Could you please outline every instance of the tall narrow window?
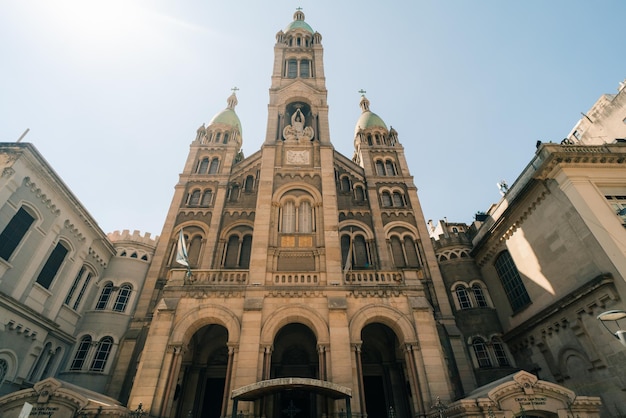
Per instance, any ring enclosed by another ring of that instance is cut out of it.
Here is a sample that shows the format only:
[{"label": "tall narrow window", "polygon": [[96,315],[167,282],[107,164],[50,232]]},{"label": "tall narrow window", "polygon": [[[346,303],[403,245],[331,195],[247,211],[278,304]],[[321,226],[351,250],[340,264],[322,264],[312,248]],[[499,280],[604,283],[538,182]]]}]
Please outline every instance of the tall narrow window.
[{"label": "tall narrow window", "polygon": [[511,256],[508,251],[503,251],[497,258],[495,262],[495,267],[508,299],[512,309],[515,313],[526,306],[531,302],[522,280]]},{"label": "tall narrow window", "polygon": [[365,196],[363,188],[360,186],[356,186],[355,189],[355,198],[357,202],[362,202],[365,200]]},{"label": "tall narrow window", "polygon": [[404,207],[404,199],[401,193],[397,192],[393,192],[393,206],[396,207]]},{"label": "tall narrow window", "polygon": [[298,209],[299,220],[298,225],[298,232],[303,233],[312,233],[312,210],[310,202],[304,200],[300,205]]},{"label": "tall narrow window", "polygon": [[48,258],[37,278],[36,282],[45,288],[48,289],[59,270],[69,250],[59,241]]},{"label": "tall narrow window", "polygon": [[295,232],[295,205],[293,201],[288,201],[283,205],[282,212],[282,233],[291,233]]},{"label": "tall narrow window", "polygon": [[303,78],[309,78],[310,76],[310,61],[306,59],[304,59],[300,61],[300,77]]},{"label": "tall narrow window", "polygon": [[0,235],[0,258],[8,261],[12,254],[19,244],[34,221],[34,217],[29,214],[24,208],[20,208],[15,215],[14,215]]},{"label": "tall narrow window", "polygon": [[88,272],[80,291],[75,301],[74,300],[73,309],[77,310],[89,284],[92,277],[92,273]]},{"label": "tall narrow window", "polygon": [[251,252],[252,235],[245,235],[241,246],[240,263],[240,268],[245,269],[249,268]]},{"label": "tall narrow window", "polygon": [[219,164],[219,160],[218,158],[214,158],[211,162],[209,169],[209,174],[216,174],[218,170]]},{"label": "tall narrow window", "polygon": [[206,190],[205,190],[202,196],[201,202],[201,206],[207,207],[211,205],[212,199],[212,190],[210,189]]},{"label": "tall narrow window", "polygon": [[403,241],[404,245],[404,250],[406,258],[406,263],[408,267],[419,267],[420,265],[416,244],[412,237],[406,236]]},{"label": "tall narrow window", "polygon": [[297,76],[297,60],[295,59],[289,59],[287,62],[287,78],[296,78]]},{"label": "tall narrow window", "polygon": [[344,192],[349,192],[351,188],[350,185],[350,180],[347,176],[343,176],[341,179],[341,191]]},{"label": "tall narrow window", "polygon": [[190,194],[189,201],[189,206],[198,206],[200,201],[201,194],[200,190],[195,190]]},{"label": "tall narrow window", "polygon": [[128,302],[132,289],[131,285],[125,284],[120,287],[118,294],[113,307],[113,311],[120,312],[124,312],[127,306]]},{"label": "tall narrow window", "polygon": [[107,283],[103,288],[100,295],[96,305],[95,310],[102,310],[106,309],[109,300],[112,292],[113,290],[113,284],[111,283]]},{"label": "tall narrow window", "polygon": [[64,302],[64,304],[69,305],[74,293],[76,290],[80,282],[85,271],[85,267],[83,265],[79,271],[79,272],[75,278],[73,283]]},{"label": "tall narrow window", "polygon": [[466,287],[460,285],[455,288],[455,292],[459,306],[462,309],[467,309],[472,307],[471,303]]},{"label": "tall narrow window", "polygon": [[376,168],[376,171],[377,175],[381,176],[385,176],[385,167],[383,162],[379,160],[377,160],[375,164]]},{"label": "tall narrow window", "polygon": [[390,193],[385,191],[386,192],[383,192],[381,196],[382,206],[385,207],[392,207],[392,199]]},{"label": "tall narrow window", "polygon": [[472,340],[472,344],[477,361],[480,368],[488,368],[492,367],[492,363],[485,343],[483,339],[477,337]]},{"label": "tall narrow window", "polygon": [[108,358],[113,344],[113,339],[110,337],[103,337],[98,343],[96,352],[90,367],[90,371],[95,371],[100,372],[104,371],[106,364]]},{"label": "tall narrow window", "polygon": [[358,269],[369,268],[370,266],[368,254],[367,249],[367,245],[364,236],[360,235],[355,235],[353,241],[353,257],[354,263],[353,268]]},{"label": "tall narrow window", "polygon": [[197,173],[200,174],[206,174],[209,166],[209,159],[207,158],[203,158],[199,164],[198,166]]},{"label": "tall narrow window", "polygon": [[406,265],[403,248],[402,242],[400,240],[398,236],[392,236],[390,240],[391,244],[392,254],[394,262],[395,267],[400,268],[406,267]]},{"label": "tall narrow window", "polygon": [[473,284],[475,285],[472,285],[472,290],[478,307],[488,307],[488,304],[484,295],[484,294],[483,290],[481,286],[477,284]]},{"label": "tall narrow window", "polygon": [[507,356],[503,343],[499,339],[494,337],[491,342],[492,346],[495,356],[497,362],[500,367],[506,367],[511,366]]},{"label": "tall narrow window", "polygon": [[223,140],[223,144],[227,144],[229,139],[229,134],[230,133],[226,132],[224,134]]},{"label": "tall narrow window", "polygon": [[91,341],[92,341],[91,337],[87,335],[81,339],[74,357],[70,366],[70,370],[73,371],[81,370],[83,366],[91,346]]},{"label": "tall narrow window", "polygon": [[231,235],[229,238],[226,249],[226,255],[224,264],[224,268],[238,268],[239,255],[240,243],[238,235]]},{"label": "tall narrow window", "polygon": [[249,192],[248,193],[253,191],[254,183],[254,177],[250,175],[246,177],[244,188],[245,192]]},{"label": "tall narrow window", "polygon": [[396,174],[395,166],[392,160],[387,160],[385,163],[386,167],[386,171],[388,176],[395,176]]}]

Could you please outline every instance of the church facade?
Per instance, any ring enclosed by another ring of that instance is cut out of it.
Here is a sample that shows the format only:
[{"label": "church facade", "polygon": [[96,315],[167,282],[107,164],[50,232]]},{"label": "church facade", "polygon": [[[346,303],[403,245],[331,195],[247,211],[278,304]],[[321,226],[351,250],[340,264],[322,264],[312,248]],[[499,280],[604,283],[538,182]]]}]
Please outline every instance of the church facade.
[{"label": "church facade", "polygon": [[[226,108],[198,131],[176,190],[145,286],[149,291],[142,293],[131,329],[136,339],[127,338],[119,351],[128,359],[141,343],[140,359],[129,400],[130,408],[142,401],[160,416],[227,416],[233,408],[247,416],[276,416],[279,410],[305,411],[306,416],[322,416],[350,410],[360,414],[367,409],[372,416],[388,415],[390,409],[400,416],[424,415],[435,397],[448,401],[454,393],[446,357],[459,356],[457,368],[468,370],[460,340],[443,347],[440,338],[446,326],[453,329],[454,322],[425,225],[416,189],[397,133],[372,111],[367,97],[361,97],[361,113],[354,132],[355,156],[347,158],[335,150],[330,139],[321,37],[304,20],[304,13],[297,11],[293,22],[277,35],[266,135],[261,150],[246,158],[241,157],[242,129],[235,108],[238,99],[232,94]],[[181,230],[187,244],[190,273],[175,258]],[[307,379],[285,391],[280,378]],[[231,391],[247,387],[238,398],[231,399]]]}]

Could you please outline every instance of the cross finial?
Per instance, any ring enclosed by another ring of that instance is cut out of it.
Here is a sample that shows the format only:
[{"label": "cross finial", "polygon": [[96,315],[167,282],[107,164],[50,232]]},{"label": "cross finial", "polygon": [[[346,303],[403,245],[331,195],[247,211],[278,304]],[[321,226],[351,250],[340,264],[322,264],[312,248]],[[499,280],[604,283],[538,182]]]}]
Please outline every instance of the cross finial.
[{"label": "cross finial", "polygon": [[239,90],[240,90],[239,88],[235,86],[236,87],[231,88],[231,92],[232,90],[234,94],[235,93]]},{"label": "cross finial", "polygon": [[302,9],[302,7],[297,7],[296,9],[297,11],[301,11]]},{"label": "cross finial", "polygon": [[367,92],[363,89],[361,89],[357,92],[363,95]]}]

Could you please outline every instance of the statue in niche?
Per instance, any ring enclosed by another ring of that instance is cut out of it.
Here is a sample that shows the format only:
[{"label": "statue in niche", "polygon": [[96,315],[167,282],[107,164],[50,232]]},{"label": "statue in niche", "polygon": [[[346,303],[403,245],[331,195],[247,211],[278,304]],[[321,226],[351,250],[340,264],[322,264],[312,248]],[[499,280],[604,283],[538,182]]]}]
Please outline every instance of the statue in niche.
[{"label": "statue in niche", "polygon": [[283,135],[286,140],[295,140],[306,139],[311,140],[314,135],[313,129],[309,126],[305,126],[305,118],[300,109],[298,108],[291,118],[291,125],[286,126],[283,131]]}]

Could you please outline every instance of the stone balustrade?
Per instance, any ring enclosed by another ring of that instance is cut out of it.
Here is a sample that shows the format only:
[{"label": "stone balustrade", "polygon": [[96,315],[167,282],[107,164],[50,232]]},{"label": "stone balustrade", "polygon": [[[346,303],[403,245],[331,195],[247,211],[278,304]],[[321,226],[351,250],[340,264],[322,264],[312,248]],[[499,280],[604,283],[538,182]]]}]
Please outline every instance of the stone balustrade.
[{"label": "stone balustrade", "polygon": [[401,271],[375,271],[365,270],[361,271],[355,270],[344,273],[344,283],[353,285],[357,284],[372,285],[374,284],[379,285],[383,284],[396,285],[403,283],[404,279],[403,275]]}]

